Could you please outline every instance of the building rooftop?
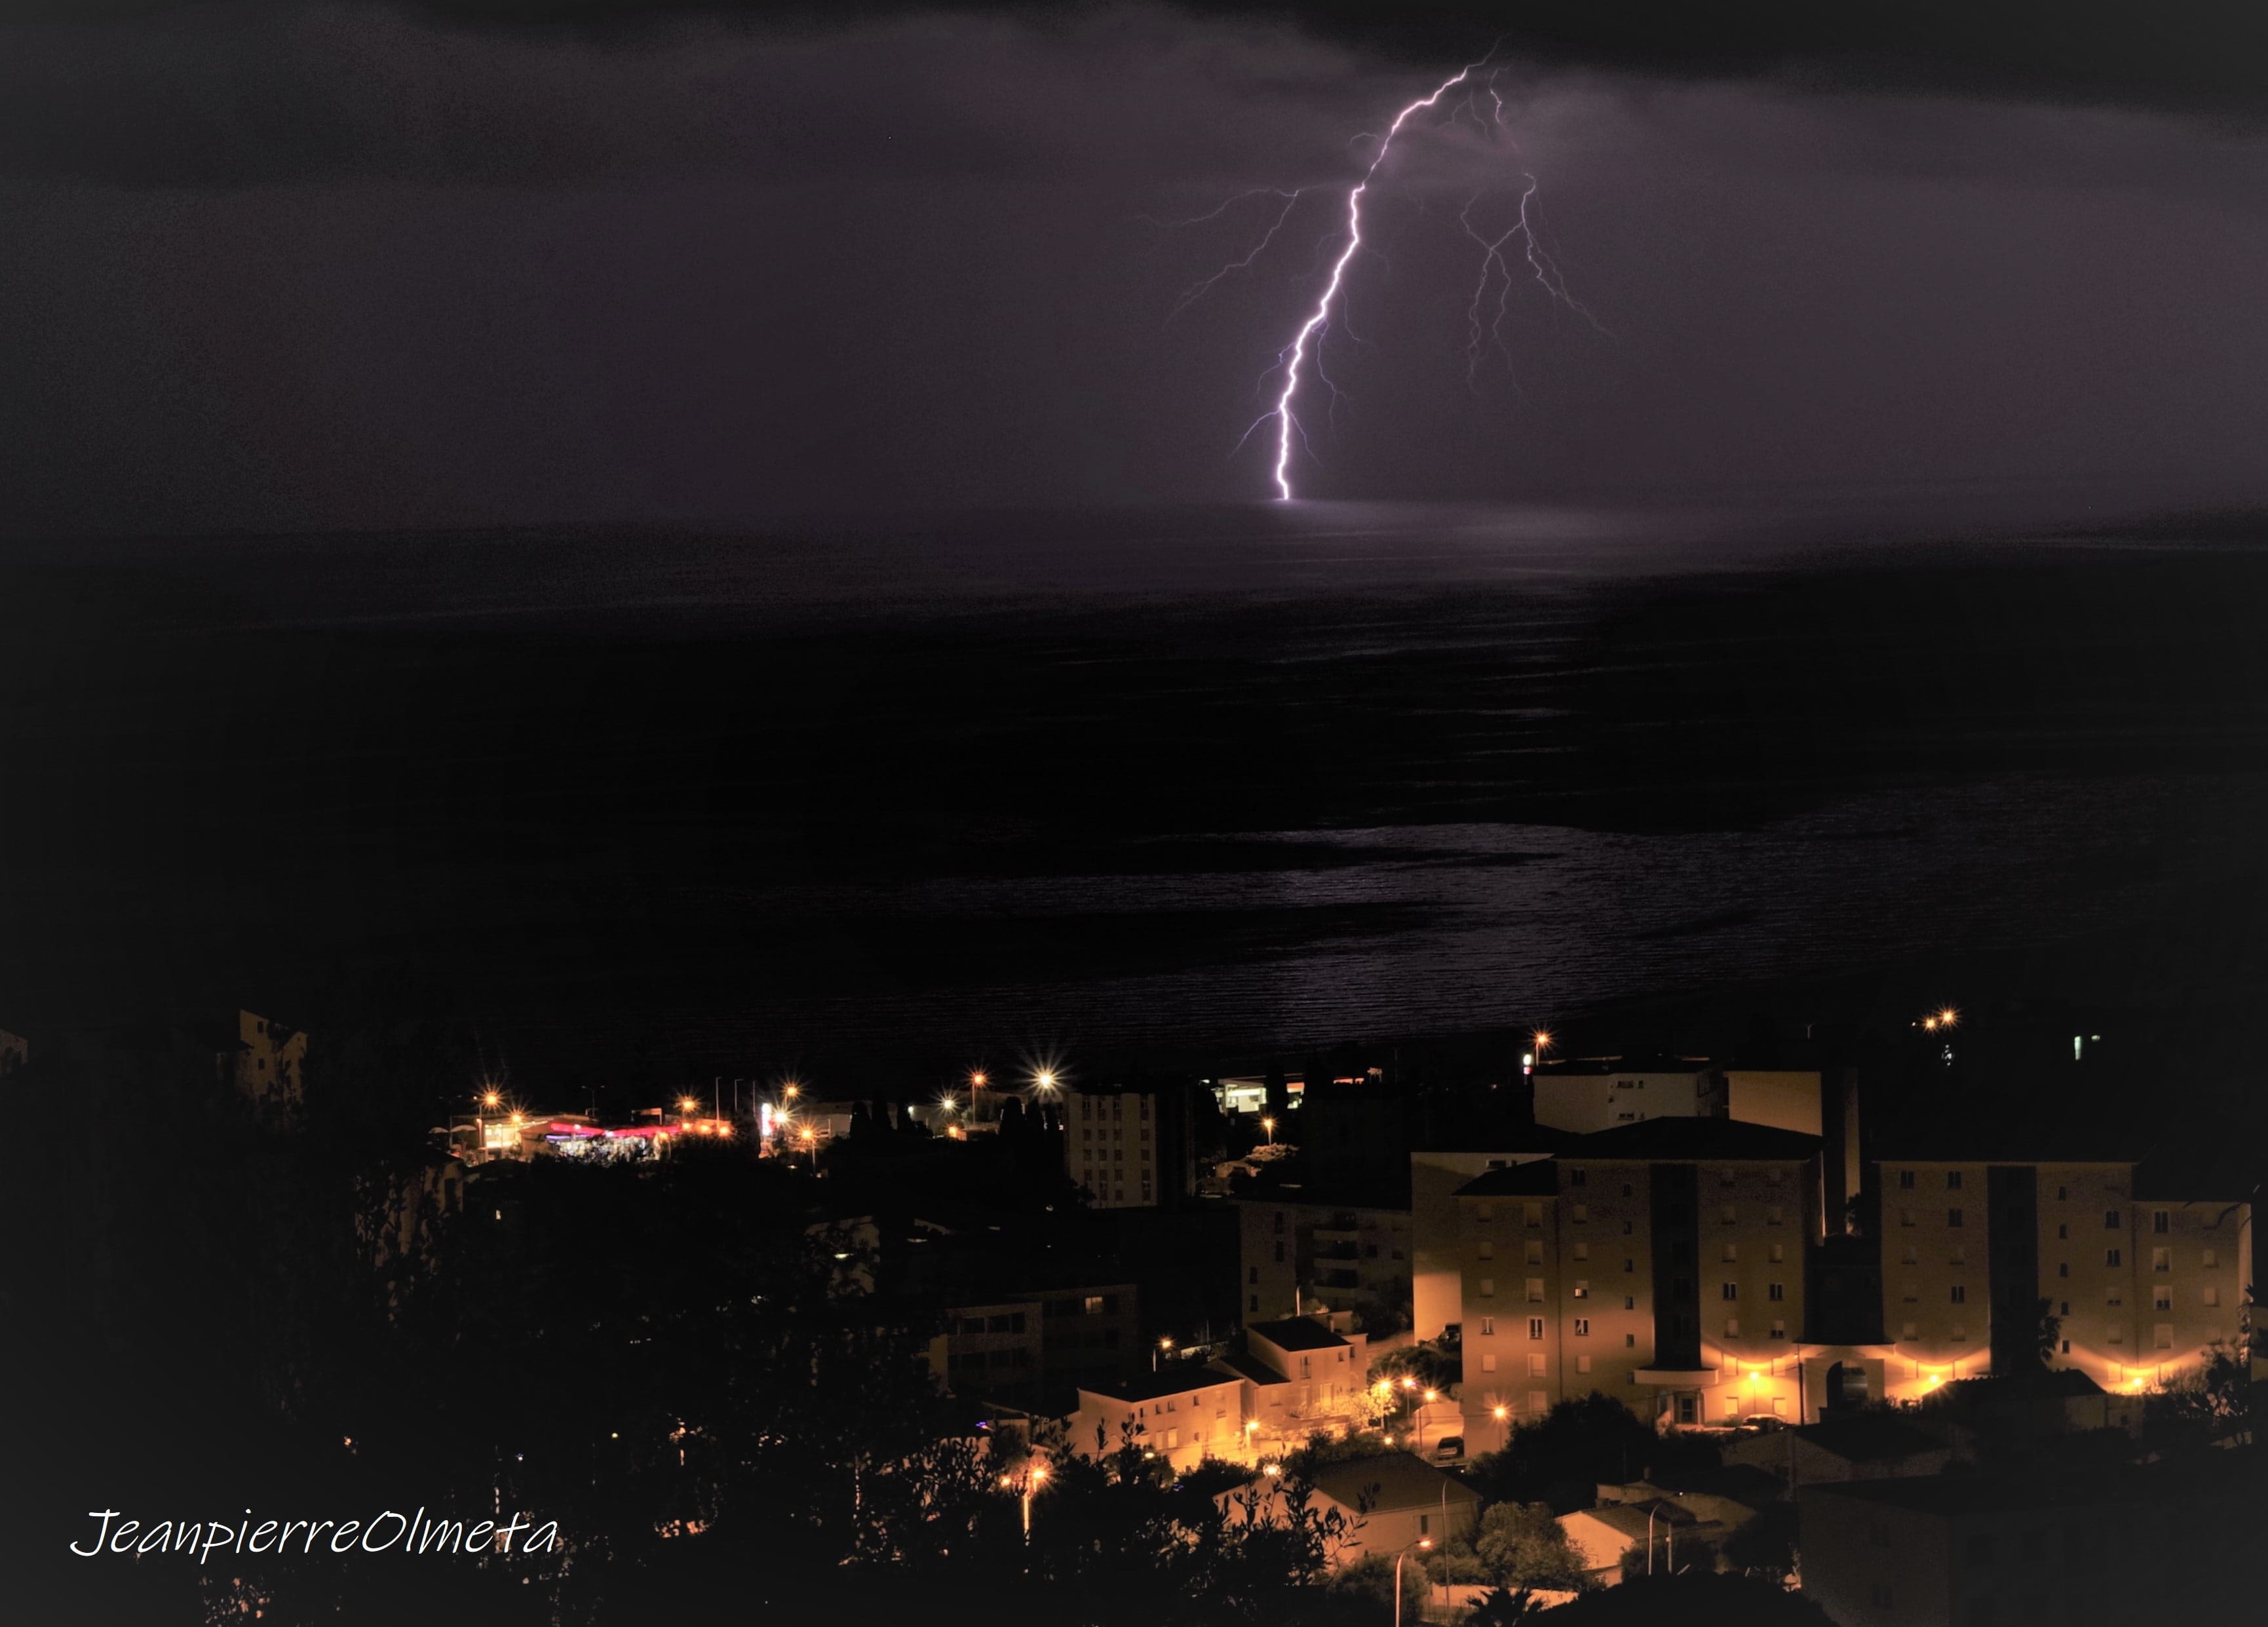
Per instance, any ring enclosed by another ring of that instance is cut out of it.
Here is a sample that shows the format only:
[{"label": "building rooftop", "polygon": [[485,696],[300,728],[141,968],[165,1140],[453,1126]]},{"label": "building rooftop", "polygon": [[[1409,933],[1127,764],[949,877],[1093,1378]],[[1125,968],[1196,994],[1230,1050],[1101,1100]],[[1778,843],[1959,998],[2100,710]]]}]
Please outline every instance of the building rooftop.
[{"label": "building rooftop", "polygon": [[1476,1503],[1478,1495],[1463,1483],[1406,1453],[1391,1453],[1323,1466],[1313,1477],[1315,1488],[1347,1507],[1366,1505],[1372,1512],[1387,1513],[1410,1509],[1440,1508],[1445,1496],[1452,1503]]},{"label": "building rooftop", "polygon": [[1298,1351],[1347,1347],[1348,1342],[1310,1316],[1248,1323],[1247,1331],[1288,1351]]},{"label": "building rooftop", "polygon": [[1457,1188],[1453,1196],[1482,1197],[1556,1196],[1557,1189],[1557,1165],[1553,1159],[1542,1159],[1491,1169]]},{"label": "building rooftop", "polygon": [[1945,1443],[1932,1434],[1896,1419],[1876,1415],[1863,1415],[1800,1426],[1794,1432],[1808,1444],[1852,1462],[1883,1461],[1945,1449]]},{"label": "building rooftop", "polygon": [[1561,1156],[1576,1160],[1697,1160],[1716,1161],[1797,1161],[1815,1156],[1822,1145],[1819,1137],[1776,1128],[1717,1117],[1664,1116],[1589,1133]]},{"label": "building rooftop", "polygon": [[1207,1388],[1237,1382],[1236,1379],[1204,1363],[1179,1360],[1164,1362],[1157,1373],[1145,1372],[1115,1379],[1082,1380],[1078,1388],[1083,1392],[1131,1403],[1194,1393]]},{"label": "building rooftop", "polygon": [[1232,1373],[1238,1378],[1260,1385],[1286,1384],[1291,1380],[1245,1351],[1236,1350],[1224,1352],[1211,1359],[1216,1368]]}]

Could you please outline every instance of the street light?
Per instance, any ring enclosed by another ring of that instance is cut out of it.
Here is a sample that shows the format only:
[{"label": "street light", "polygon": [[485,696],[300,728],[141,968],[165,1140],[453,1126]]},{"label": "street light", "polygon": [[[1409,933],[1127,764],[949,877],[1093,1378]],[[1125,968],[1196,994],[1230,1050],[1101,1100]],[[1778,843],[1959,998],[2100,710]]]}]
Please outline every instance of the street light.
[{"label": "street light", "polygon": [[1396,1627],[1401,1626],[1403,1596],[1400,1582],[1403,1563],[1412,1548],[1420,1550],[1430,1550],[1433,1545],[1431,1538],[1420,1538],[1413,1544],[1407,1546],[1397,1553],[1394,1575],[1394,1592],[1395,1601],[1394,1621]]},{"label": "street light", "polygon": [[1171,1351],[1174,1347],[1174,1342],[1170,1336],[1163,1336],[1159,1341],[1157,1350],[1153,1351],[1152,1366],[1153,1373],[1159,1370],[1160,1363],[1162,1355]]},{"label": "street light", "polygon": [[1266,1133],[1269,1145],[1273,1146],[1273,1133],[1276,1123],[1272,1116],[1263,1116],[1260,1122],[1262,1127]]},{"label": "street light", "polygon": [[501,1100],[500,1093],[494,1090],[490,1090],[482,1093],[481,1100],[484,1107],[493,1108],[500,1105]]},{"label": "street light", "polygon": [[792,1101],[800,1095],[800,1086],[791,1081],[784,1086],[782,1093],[784,1100]]},{"label": "street light", "polygon": [[1057,1076],[1055,1071],[1049,1068],[1042,1068],[1036,1071],[1034,1077],[1034,1083],[1038,1091],[1042,1093],[1052,1092],[1057,1086]]},{"label": "street light", "polygon": [[[1666,1502],[1657,1499],[1649,1510],[1647,1526],[1647,1572],[1650,1577],[1653,1572],[1653,1520],[1666,1508]],[[1675,1574],[1674,1544],[1675,1532],[1674,1521],[1668,1528],[1667,1574]]]}]

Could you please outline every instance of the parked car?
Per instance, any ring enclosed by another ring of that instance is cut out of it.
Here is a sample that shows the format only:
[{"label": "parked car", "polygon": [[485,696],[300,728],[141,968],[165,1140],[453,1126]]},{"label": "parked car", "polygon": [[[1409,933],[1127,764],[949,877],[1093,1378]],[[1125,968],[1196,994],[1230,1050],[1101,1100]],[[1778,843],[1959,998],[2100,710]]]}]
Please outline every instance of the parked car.
[{"label": "parked car", "polygon": [[1465,1441],[1462,1436],[1447,1436],[1440,1439],[1435,1447],[1433,1454],[1436,1462],[1449,1462],[1462,1461],[1465,1455]]}]

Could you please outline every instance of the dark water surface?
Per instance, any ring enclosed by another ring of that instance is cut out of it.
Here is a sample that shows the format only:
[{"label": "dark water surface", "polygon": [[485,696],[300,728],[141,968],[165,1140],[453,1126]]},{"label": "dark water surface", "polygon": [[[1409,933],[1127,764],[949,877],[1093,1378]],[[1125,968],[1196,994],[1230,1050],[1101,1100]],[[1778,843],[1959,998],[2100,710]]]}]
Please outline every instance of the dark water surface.
[{"label": "dark water surface", "polygon": [[1490,1027],[1647,997],[1856,977],[1896,992],[2027,990],[2233,1012],[2268,969],[2261,814],[2268,784],[2268,554],[2250,519],[2026,527],[1980,501],[1962,512],[1918,508],[1302,509],[983,519],[762,536],[541,534],[9,546],[0,560],[0,1027],[38,1029],[207,999],[315,1019],[377,973],[479,1027],[525,1077],[585,1082],[667,1061],[704,1073],[815,1067],[863,1080],[956,1056],[1234,1051]]}]

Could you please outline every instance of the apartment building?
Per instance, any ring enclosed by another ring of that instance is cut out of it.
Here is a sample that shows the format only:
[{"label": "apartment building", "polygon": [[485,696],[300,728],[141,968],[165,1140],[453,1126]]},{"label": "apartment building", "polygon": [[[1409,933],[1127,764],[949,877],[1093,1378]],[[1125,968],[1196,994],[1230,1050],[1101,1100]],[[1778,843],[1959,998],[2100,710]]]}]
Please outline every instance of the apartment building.
[{"label": "apartment building", "polygon": [[1194,1362],[1169,1362],[1160,1371],[1079,1386],[1077,1410],[1068,1421],[1070,1449],[1085,1456],[1108,1456],[1129,1442],[1168,1461],[1178,1472],[1194,1469],[1206,1456],[1226,1459],[1247,1456],[1241,1403],[1242,1383],[1237,1375]]},{"label": "apartment building", "polygon": [[1064,1096],[1066,1173],[1088,1193],[1096,1209],[1169,1206],[1195,1189],[1195,1167],[1189,1116],[1180,1093],[1172,1088],[1066,1086]]},{"label": "apartment building", "polygon": [[1126,1373],[1142,1359],[1138,1290],[1131,1283],[1109,1283],[1022,1292],[989,1303],[954,1305],[942,1312],[939,1332],[932,1339],[928,1359],[932,1372],[951,1392],[967,1397],[1027,1403],[1067,1395],[1074,1386]]},{"label": "apartment building", "polygon": [[2251,1268],[2250,1208],[2242,1202],[2159,1196],[2139,1185],[2133,1161],[1947,1161],[1894,1158],[1879,1166],[1885,1332],[1892,1343],[1885,1380],[1891,1397],[1910,1400],[1949,1380],[2031,1366],[2041,1344],[2040,1302],[2058,1322],[2050,1366],[2081,1372],[2109,1391],[2144,1391],[2204,1362],[2216,1344],[2235,1348]]},{"label": "apartment building", "polygon": [[1243,1425],[1257,1448],[1276,1450],[1295,1446],[1313,1431],[1354,1420],[1364,1415],[1367,1341],[1361,1333],[1336,1334],[1320,1318],[1295,1317],[1255,1322],[1247,1327],[1241,1348],[1214,1358],[1214,1369],[1239,1379]]},{"label": "apartment building", "polygon": [[1660,1117],[1721,1116],[1727,1109],[1724,1072],[1705,1058],[1611,1056],[1542,1064],[1533,1069],[1534,1118],[1537,1125],[1586,1133]]},{"label": "apartment building", "polygon": [[1499,1444],[1512,1424],[1594,1391],[1616,1396],[1643,1417],[1690,1425],[1756,1415],[1800,1415],[1808,1248],[1820,1234],[1817,1137],[1719,1118],[1679,1116],[1639,1122],[1586,1136],[1555,1157],[1507,1167],[1476,1177],[1456,1192],[1463,1360],[1462,1404],[1469,1450]]},{"label": "apartment building", "polygon": [[1323,1304],[1336,1309],[1405,1312],[1410,1305],[1412,1265],[1412,1215],[1409,1210],[1307,1200],[1302,1193],[1287,1192],[1236,1200],[1240,1220],[1240,1296],[1248,1326],[1254,1319],[1296,1316]]}]

